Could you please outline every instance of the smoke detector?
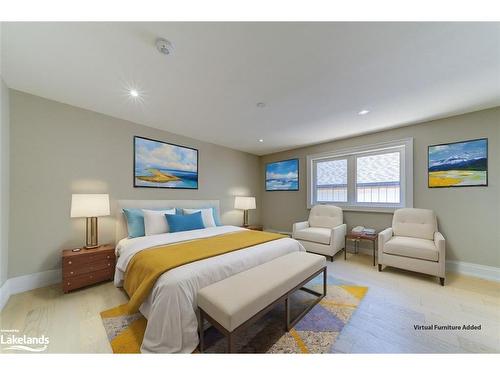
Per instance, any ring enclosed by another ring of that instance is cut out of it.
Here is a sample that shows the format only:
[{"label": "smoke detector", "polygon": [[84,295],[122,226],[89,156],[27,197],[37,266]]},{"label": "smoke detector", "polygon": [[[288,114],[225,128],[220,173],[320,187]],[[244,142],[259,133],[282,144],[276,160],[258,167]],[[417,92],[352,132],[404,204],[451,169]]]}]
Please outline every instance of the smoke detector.
[{"label": "smoke detector", "polygon": [[170,55],[173,51],[173,46],[171,42],[167,40],[162,38],[158,38],[156,41],[156,46],[159,52],[166,55]]}]

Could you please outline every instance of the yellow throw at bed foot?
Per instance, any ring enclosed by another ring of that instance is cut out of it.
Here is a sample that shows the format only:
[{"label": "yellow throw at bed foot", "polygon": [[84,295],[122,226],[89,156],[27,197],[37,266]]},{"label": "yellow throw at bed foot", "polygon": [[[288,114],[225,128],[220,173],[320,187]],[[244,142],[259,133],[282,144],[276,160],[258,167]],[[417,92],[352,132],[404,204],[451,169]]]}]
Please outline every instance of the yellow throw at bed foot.
[{"label": "yellow throw at bed foot", "polygon": [[147,297],[159,277],[169,270],[190,263],[212,257],[286,237],[281,234],[257,231],[241,231],[232,233],[201,239],[151,248],[141,251],[133,257],[128,265],[125,275],[124,288],[130,297],[129,303],[118,307],[115,311],[120,314],[131,314],[137,312],[140,306]]}]

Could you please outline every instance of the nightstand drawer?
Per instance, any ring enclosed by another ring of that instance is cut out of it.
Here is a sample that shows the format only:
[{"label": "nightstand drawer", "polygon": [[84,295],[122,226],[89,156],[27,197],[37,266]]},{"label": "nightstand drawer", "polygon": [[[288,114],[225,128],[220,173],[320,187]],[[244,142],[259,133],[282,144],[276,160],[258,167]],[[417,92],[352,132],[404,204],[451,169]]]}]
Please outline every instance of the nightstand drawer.
[{"label": "nightstand drawer", "polygon": [[106,261],[114,263],[115,257],[114,251],[107,251],[105,252],[96,253],[88,254],[82,254],[78,256],[67,257],[63,259],[63,268],[68,266],[73,267],[79,267],[84,265],[88,265],[92,263],[96,263],[100,261],[104,262]]},{"label": "nightstand drawer", "polygon": [[79,275],[106,269],[113,271],[115,264],[115,260],[113,256],[113,259],[105,259],[95,262],[87,264],[79,264],[63,265],[63,275],[66,277],[78,276]]},{"label": "nightstand drawer", "polygon": [[93,272],[88,273],[73,277],[63,277],[63,289],[65,292],[68,291],[97,283],[102,281],[109,280],[113,278],[113,269],[104,269]]}]

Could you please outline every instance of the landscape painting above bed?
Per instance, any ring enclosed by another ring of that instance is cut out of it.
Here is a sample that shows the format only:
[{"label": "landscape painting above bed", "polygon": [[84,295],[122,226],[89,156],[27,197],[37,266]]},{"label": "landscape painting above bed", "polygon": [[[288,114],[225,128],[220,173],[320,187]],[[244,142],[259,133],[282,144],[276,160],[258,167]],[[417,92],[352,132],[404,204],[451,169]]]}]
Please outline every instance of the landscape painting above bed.
[{"label": "landscape painting above bed", "polygon": [[488,142],[487,138],[467,141],[436,145],[428,146],[428,185],[430,188],[453,187],[478,186],[487,186],[488,182],[487,176]]},{"label": "landscape painting above bed", "polygon": [[136,136],[134,139],[134,187],[176,188],[181,189],[198,189],[198,150],[191,148]]},{"label": "landscape painting above bed", "polygon": [[299,179],[298,175],[299,171],[299,159],[292,159],[270,163],[266,164],[266,191],[295,191],[299,190]]}]

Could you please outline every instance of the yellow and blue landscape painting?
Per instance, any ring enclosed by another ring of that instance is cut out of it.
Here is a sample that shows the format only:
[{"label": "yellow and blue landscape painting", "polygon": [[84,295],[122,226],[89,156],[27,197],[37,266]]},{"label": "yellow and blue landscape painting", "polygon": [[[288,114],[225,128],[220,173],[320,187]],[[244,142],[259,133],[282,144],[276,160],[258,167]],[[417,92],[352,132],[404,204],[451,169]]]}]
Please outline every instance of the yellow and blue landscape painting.
[{"label": "yellow and blue landscape painting", "polygon": [[134,137],[135,154],[134,157],[134,187],[156,187],[165,188],[198,189],[198,150],[140,137]]},{"label": "yellow and blue landscape painting", "polygon": [[487,139],[474,140],[440,145],[429,146],[428,153],[428,181],[429,187],[448,187],[471,186],[487,186],[487,157],[488,150],[487,143]]},{"label": "yellow and blue landscape painting", "polygon": [[298,172],[299,164],[298,158],[266,164],[266,191],[293,191],[299,190]]}]

